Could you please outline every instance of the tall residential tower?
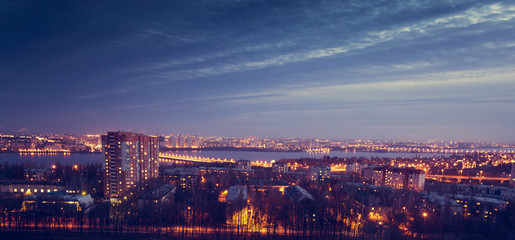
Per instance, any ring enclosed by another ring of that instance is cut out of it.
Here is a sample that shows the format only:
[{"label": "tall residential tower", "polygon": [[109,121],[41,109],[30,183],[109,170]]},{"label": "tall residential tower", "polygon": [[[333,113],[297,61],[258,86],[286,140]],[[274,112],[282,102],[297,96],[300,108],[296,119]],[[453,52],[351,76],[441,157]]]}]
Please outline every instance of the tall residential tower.
[{"label": "tall residential tower", "polygon": [[139,133],[123,132],[108,132],[108,135],[102,135],[102,145],[105,156],[105,175],[104,192],[106,198],[115,198],[119,197],[128,189],[134,186],[138,181],[142,181],[158,177],[159,173],[159,141],[158,137],[148,136]]}]

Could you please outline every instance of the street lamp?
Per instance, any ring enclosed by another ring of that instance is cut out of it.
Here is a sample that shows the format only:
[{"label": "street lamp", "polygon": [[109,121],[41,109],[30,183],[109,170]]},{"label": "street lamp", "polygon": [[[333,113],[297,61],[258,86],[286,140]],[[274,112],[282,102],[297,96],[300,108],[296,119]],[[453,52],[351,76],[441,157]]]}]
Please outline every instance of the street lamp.
[{"label": "street lamp", "polygon": [[423,212],[422,215],[424,219],[424,224],[428,223],[427,222],[428,213],[427,212]]}]

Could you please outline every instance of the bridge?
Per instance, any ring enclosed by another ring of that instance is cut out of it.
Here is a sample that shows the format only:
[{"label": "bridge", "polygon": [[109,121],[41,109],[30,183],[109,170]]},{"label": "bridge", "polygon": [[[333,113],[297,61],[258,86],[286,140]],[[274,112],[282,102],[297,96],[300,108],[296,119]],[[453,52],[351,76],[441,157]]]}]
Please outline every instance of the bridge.
[{"label": "bridge", "polygon": [[426,175],[426,178],[431,179],[438,180],[436,181],[441,181],[444,179],[455,179],[459,181],[460,182],[462,182],[462,180],[479,180],[479,182],[486,181],[484,180],[498,181],[502,182],[512,180],[508,177],[493,177],[477,176],[473,176],[453,175]]},{"label": "bridge", "polygon": [[160,153],[159,156],[160,162],[167,163],[173,163],[177,161],[189,162],[196,163],[232,163],[236,162],[232,159],[229,159],[211,158],[195,156],[191,156],[176,154],[164,153]]}]

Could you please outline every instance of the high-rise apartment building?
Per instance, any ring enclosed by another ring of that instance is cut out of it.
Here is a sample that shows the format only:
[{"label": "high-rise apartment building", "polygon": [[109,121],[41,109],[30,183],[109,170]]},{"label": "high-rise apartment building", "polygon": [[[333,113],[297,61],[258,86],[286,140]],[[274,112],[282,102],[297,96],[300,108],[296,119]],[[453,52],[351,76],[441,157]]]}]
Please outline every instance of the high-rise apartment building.
[{"label": "high-rise apartment building", "polygon": [[127,132],[108,132],[108,135],[102,135],[102,145],[105,156],[105,175],[104,192],[106,198],[115,198],[119,197],[129,188],[134,186],[138,181],[142,181],[158,177],[159,173],[159,141],[158,137],[148,136],[142,134]]},{"label": "high-rise apartment building", "polygon": [[186,138],[186,143],[185,147],[188,148],[192,148],[193,146],[193,136],[187,135]]},{"label": "high-rise apartment building", "polygon": [[169,147],[172,148],[177,148],[178,144],[177,136],[173,134],[172,133],[169,137]]},{"label": "high-rise apartment building", "polygon": [[181,148],[185,148],[186,146],[186,139],[184,135],[179,135],[177,136],[178,142],[178,146],[176,147]]}]

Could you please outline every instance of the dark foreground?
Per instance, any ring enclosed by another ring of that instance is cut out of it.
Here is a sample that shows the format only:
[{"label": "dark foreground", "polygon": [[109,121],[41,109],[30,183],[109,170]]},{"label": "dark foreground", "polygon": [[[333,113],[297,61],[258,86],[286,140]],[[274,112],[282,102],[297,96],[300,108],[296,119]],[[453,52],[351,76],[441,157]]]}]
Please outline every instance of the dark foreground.
[{"label": "dark foreground", "polygon": [[[172,236],[168,234],[150,233],[152,234],[136,233],[123,233],[119,232],[105,233],[107,232],[99,233],[86,233],[74,232],[52,231],[0,231],[0,240],[44,240],[48,239],[57,240],[88,240],[92,239],[97,240],[157,240],[161,239],[182,240],[216,239],[233,240],[238,240],[242,239],[251,240],[301,240],[318,239],[315,237],[303,236],[296,236],[264,235],[260,234],[250,235],[220,234],[216,235],[215,234],[209,235],[205,234],[197,237],[177,236]],[[335,238],[333,239],[358,240],[367,240],[376,239],[378,238],[354,237],[347,236],[342,238]],[[323,240],[329,240],[334,238],[327,237]]]}]

